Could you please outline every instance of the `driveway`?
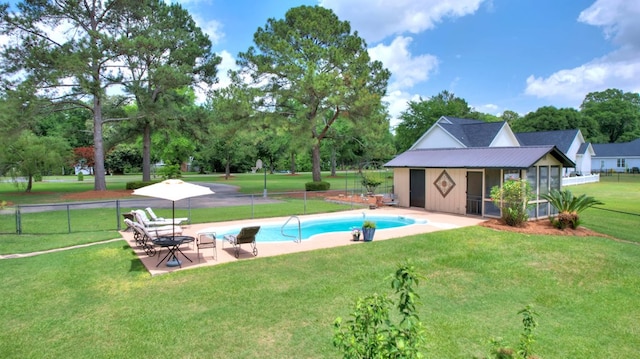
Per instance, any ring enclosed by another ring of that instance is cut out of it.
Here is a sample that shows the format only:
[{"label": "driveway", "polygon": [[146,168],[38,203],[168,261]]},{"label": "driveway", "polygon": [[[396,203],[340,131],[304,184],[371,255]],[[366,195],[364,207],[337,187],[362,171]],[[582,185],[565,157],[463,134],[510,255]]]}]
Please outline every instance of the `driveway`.
[{"label": "driveway", "polygon": [[[280,203],[281,201],[270,198],[265,198],[261,195],[248,195],[238,193],[238,187],[226,184],[212,183],[194,183],[196,184],[209,187],[215,194],[176,201],[175,204],[175,209],[198,208],[204,208],[273,203]],[[69,205],[72,209],[111,208],[115,207],[116,200],[104,200],[102,201],[80,202],[70,202],[51,204],[46,204],[24,205],[19,206],[22,213],[30,213],[52,211],[60,210]],[[148,207],[159,208],[172,208],[172,202],[167,200],[148,197],[134,196],[130,198],[118,200],[121,208],[144,208]],[[7,209],[8,213],[13,213],[13,209]]]}]

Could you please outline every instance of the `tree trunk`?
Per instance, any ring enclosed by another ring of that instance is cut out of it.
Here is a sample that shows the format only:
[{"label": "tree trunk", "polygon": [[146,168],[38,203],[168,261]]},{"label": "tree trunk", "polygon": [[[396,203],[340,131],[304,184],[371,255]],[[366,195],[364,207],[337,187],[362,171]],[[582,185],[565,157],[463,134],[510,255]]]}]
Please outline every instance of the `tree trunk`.
[{"label": "tree trunk", "polygon": [[149,123],[145,123],[143,134],[143,149],[142,180],[145,181],[150,181],[151,179],[150,175],[151,159],[150,153],[151,141],[151,127]]},{"label": "tree trunk", "polygon": [[25,192],[30,193],[32,189],[33,177],[30,173],[28,176],[27,188],[26,186]]},{"label": "tree trunk", "polygon": [[225,164],[225,180],[228,180],[230,176],[230,165],[231,161],[229,157],[229,155],[226,159]]},{"label": "tree trunk", "polygon": [[318,140],[312,147],[312,178],[314,182],[319,182],[322,180],[321,175],[321,163],[320,148],[320,144]]},{"label": "tree trunk", "polygon": [[332,146],[331,151],[331,160],[330,158],[331,166],[331,176],[334,177],[336,176],[336,153],[335,146]]},{"label": "tree trunk", "polygon": [[296,173],[296,160],[295,153],[293,152],[291,152],[290,159],[291,157],[290,166],[290,171],[292,175]]},{"label": "tree trunk", "polygon": [[93,111],[94,117],[93,122],[94,128],[93,132],[94,146],[94,190],[99,191],[106,191],[106,184],[104,160],[104,149],[102,127],[103,123],[102,114],[101,99],[99,94],[95,94],[93,101]]}]

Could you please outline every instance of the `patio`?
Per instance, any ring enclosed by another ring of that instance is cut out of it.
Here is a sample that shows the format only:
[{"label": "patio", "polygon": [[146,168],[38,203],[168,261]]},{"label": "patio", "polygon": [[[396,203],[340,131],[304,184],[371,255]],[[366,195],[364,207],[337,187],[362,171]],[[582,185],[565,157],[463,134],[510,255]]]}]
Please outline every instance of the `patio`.
[{"label": "patio", "polygon": [[[180,246],[180,250],[194,262],[190,262],[177,254],[182,263],[181,267],[168,267],[165,261],[156,267],[161,258],[167,253],[167,249],[163,249],[159,256],[150,257],[146,255],[143,249],[136,246],[133,236],[133,232],[119,232],[138,256],[152,276],[187,269],[204,266],[208,266],[240,260],[244,260],[333,247],[351,245],[366,245],[363,241],[352,242],[350,233],[338,236],[334,234],[321,234],[299,243],[292,242],[262,243],[258,242],[258,256],[254,257],[249,250],[249,246],[242,246],[239,259],[235,259],[233,248],[227,244],[222,249],[222,238],[217,239],[217,260],[212,259],[212,248],[205,248],[200,250],[200,256],[198,260],[195,243],[186,243]],[[426,220],[427,224],[417,224],[391,229],[377,229],[374,241],[384,240],[417,234],[476,225],[486,220],[479,217],[460,216],[442,213],[427,212],[421,209],[413,209],[389,207],[381,207],[374,210],[364,209],[353,210],[339,213],[347,215],[355,214],[360,216],[363,212],[373,215],[386,215],[411,217],[417,220]],[[206,228],[226,227],[233,226],[241,227],[255,225],[283,224],[289,217],[270,218],[206,223],[183,226],[183,235],[196,237],[196,233]],[[324,213],[311,215],[297,216],[303,221],[308,219],[332,216],[338,213]]]}]

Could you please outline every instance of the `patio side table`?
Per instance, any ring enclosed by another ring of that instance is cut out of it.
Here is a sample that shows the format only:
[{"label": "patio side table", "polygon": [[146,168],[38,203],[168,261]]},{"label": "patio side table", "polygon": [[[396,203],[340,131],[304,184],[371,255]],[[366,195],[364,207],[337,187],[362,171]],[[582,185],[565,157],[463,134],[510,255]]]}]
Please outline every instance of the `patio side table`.
[{"label": "patio side table", "polygon": [[161,237],[158,237],[152,240],[154,244],[159,246],[162,248],[168,248],[168,253],[157,263],[156,268],[166,259],[167,261],[166,265],[170,267],[179,266],[181,267],[181,261],[177,258],[177,253],[180,253],[183,257],[192,262],[192,260],[188,257],[180,250],[179,246],[184,243],[189,243],[195,241],[195,238],[190,236],[165,236]]}]

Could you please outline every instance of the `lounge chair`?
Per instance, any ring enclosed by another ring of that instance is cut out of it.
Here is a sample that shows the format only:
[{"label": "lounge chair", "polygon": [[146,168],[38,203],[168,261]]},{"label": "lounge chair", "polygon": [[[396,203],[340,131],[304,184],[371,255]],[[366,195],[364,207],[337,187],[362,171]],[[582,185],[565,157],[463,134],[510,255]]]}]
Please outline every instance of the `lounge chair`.
[{"label": "lounge chair", "polygon": [[171,219],[167,219],[162,217],[158,217],[150,207],[146,207],[145,210],[148,214],[150,218],[151,221],[156,222],[167,222],[170,224],[182,224],[180,223],[185,222],[189,219],[185,217],[183,218],[173,218],[172,222]]},{"label": "lounge chair", "polygon": [[[134,230],[134,238],[136,245],[144,250],[146,254],[151,257],[155,255],[156,253],[155,247],[152,241],[154,237],[155,238],[153,234],[147,231],[147,229],[139,223],[132,221],[128,219],[124,219],[125,223]],[[156,238],[158,233],[156,232]]]},{"label": "lounge chair", "polygon": [[[255,257],[258,253],[255,237],[260,229],[260,226],[253,226],[251,227],[246,227],[242,228],[240,232],[236,235],[225,235],[224,240],[233,246],[235,250],[235,257],[239,259],[240,244],[250,244],[252,248],[252,252]],[[224,248],[224,241],[223,246]]]},{"label": "lounge chair", "polygon": [[[182,227],[178,225],[165,225],[161,226],[145,225],[145,216],[143,211],[139,210],[134,210],[136,211],[132,211],[136,220],[137,221],[133,223],[137,223],[151,233],[155,237],[177,235],[181,235],[183,231]],[[150,223],[148,220],[146,223]]]},{"label": "lounge chair", "polygon": [[[141,224],[146,228],[155,227],[167,227],[171,228],[173,226],[173,222],[169,220],[157,221],[153,221],[148,218],[145,211],[141,210],[135,210],[131,212],[133,213],[137,222]],[[181,232],[181,227],[175,224],[176,231],[179,227]]]}]

